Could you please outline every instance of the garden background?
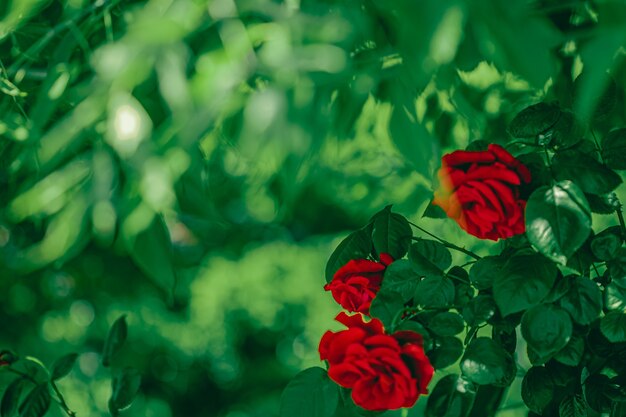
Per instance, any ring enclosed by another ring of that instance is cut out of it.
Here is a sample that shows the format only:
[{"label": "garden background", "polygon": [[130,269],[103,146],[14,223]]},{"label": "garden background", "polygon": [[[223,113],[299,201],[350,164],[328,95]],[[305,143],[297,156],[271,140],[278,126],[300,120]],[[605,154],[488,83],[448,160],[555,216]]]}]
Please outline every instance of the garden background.
[{"label": "garden background", "polygon": [[[118,317],[126,315],[128,340],[116,357],[112,372],[132,364],[143,378],[138,396],[123,416],[277,417],[281,391],[292,376],[304,368],[320,364],[317,347],[322,332],[339,326],[332,320],[340,309],[323,289],[325,261],[339,241],[386,205],[443,238],[481,254],[496,253],[499,243],[484,242],[463,233],[453,221],[421,218],[433,192],[432,181],[442,155],[477,140],[503,144],[512,141],[506,127],[519,111],[536,102],[557,100],[603,131],[625,126],[626,50],[626,3],[622,1],[498,0],[284,0],[2,0],[0,4],[0,348],[49,363],[68,353],[78,353],[75,367],[58,385],[69,407],[79,416],[107,416],[112,371],[100,362],[107,332]],[[517,381],[498,416],[525,416]],[[594,215],[594,226],[615,224],[614,216]],[[0,370],[0,391],[14,376]],[[425,398],[408,415],[420,417]],[[52,406],[48,416],[65,416],[61,408]],[[616,193],[626,202],[623,186]]]}]

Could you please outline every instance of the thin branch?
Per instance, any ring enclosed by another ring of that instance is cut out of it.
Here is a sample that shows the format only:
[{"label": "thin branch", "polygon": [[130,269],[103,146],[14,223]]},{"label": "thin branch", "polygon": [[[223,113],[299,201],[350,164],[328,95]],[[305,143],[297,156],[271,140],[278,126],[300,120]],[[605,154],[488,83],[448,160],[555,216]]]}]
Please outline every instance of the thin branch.
[{"label": "thin branch", "polygon": [[69,417],[76,417],[76,413],[69,408],[63,396],[59,390],[55,382],[50,380],[50,384],[53,390],[54,391],[58,398],[58,402],[61,407],[64,411]]},{"label": "thin branch", "polygon": [[[438,241],[446,247],[450,249],[456,250],[465,254],[477,260],[483,259],[480,256],[469,250],[451,243],[442,239],[428,231],[417,225],[411,222],[408,223],[424,233],[432,237]],[[415,241],[419,239],[413,238]]]}]

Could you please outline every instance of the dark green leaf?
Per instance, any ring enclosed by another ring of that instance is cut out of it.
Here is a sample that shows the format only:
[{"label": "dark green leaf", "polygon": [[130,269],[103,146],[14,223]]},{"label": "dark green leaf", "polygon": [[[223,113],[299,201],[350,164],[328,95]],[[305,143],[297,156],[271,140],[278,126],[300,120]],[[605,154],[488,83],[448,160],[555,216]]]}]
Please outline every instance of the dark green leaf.
[{"label": "dark green leaf", "polygon": [[411,262],[403,258],[392,263],[386,268],[381,286],[381,291],[394,291],[401,294],[403,301],[406,302],[413,298],[416,288],[420,281],[420,275],[415,271]]},{"label": "dark green leaf", "polygon": [[495,315],[496,311],[496,306],[495,302],[491,296],[481,294],[469,301],[467,305],[462,309],[462,314],[469,326],[478,326],[485,323]]},{"label": "dark green leaf", "polygon": [[5,390],[0,404],[0,417],[13,417],[17,411],[19,405],[19,401],[24,390],[29,383],[28,379],[22,378],[18,378],[11,383]]},{"label": "dark green leaf", "polygon": [[621,230],[619,226],[614,226],[606,229],[595,236],[594,237],[591,242],[591,249],[594,256],[600,260],[607,261],[614,259],[618,256],[620,247],[622,246],[623,240],[621,236]]},{"label": "dark green leaf", "polygon": [[334,274],[343,266],[351,260],[356,259],[364,259],[368,257],[372,249],[371,230],[368,228],[362,228],[348,235],[337,247],[331,255],[326,265],[325,271],[326,281],[329,282],[333,279]]},{"label": "dark green leaf", "polygon": [[605,307],[609,310],[626,311],[626,288],[616,285],[615,282],[611,282],[606,288],[604,294],[605,299],[604,302]]},{"label": "dark green leaf", "polygon": [[502,269],[500,274],[495,278],[493,288],[494,298],[502,315],[506,316],[526,309],[539,303],[550,291],[555,281],[557,274],[557,269],[553,262],[537,254],[515,256],[509,259]]},{"label": "dark green leaf", "polygon": [[607,268],[613,283],[623,288],[626,288],[626,248],[620,248],[617,256],[612,260],[607,262]]},{"label": "dark green leaf", "polygon": [[108,403],[109,409],[112,415],[117,415],[119,411],[125,409],[131,405],[139,390],[141,383],[141,376],[138,370],[128,367],[123,369],[120,373],[114,376],[112,380],[112,393]]},{"label": "dark green leaf", "polygon": [[626,128],[621,128],[609,132],[604,138],[602,142],[602,157],[605,162],[610,168],[623,170],[626,169]]},{"label": "dark green leaf", "polygon": [[576,119],[574,115],[571,111],[562,111],[561,116],[558,121],[553,127],[551,133],[551,144],[560,149],[569,147],[577,143],[582,140],[584,132],[582,125]]},{"label": "dark green leaf", "polygon": [[451,306],[454,302],[455,290],[454,285],[449,278],[441,277],[426,277],[421,281],[417,287],[414,299],[417,304],[429,308],[442,308]]},{"label": "dark green leaf", "polygon": [[463,353],[463,343],[458,338],[451,336],[437,338],[437,345],[433,350],[429,352],[428,356],[432,364],[435,369],[443,369],[455,363],[460,358]]},{"label": "dark green leaf", "polygon": [[616,209],[615,201],[612,197],[613,193],[609,193],[608,195],[599,195],[587,193],[585,196],[589,204],[590,208],[593,213],[604,214],[613,214]]},{"label": "dark green leaf", "polygon": [[499,345],[491,339],[486,337],[480,337],[473,340],[467,348],[461,362],[461,369],[465,377],[469,380],[479,385],[492,385],[504,387],[510,385],[515,377],[517,369],[513,357]]},{"label": "dark green leaf", "polygon": [[71,353],[57,359],[52,366],[51,375],[50,380],[54,381],[64,377],[71,371],[78,356],[79,355],[75,353]]},{"label": "dark green leaf", "polygon": [[468,144],[465,150],[470,151],[486,151],[488,148],[490,143],[488,141],[482,140],[474,140]]},{"label": "dark green leaf", "polygon": [[543,411],[551,401],[554,395],[555,385],[549,372],[546,368],[539,366],[534,366],[528,370],[522,382],[521,395],[524,402],[531,411],[541,415]]},{"label": "dark green leaf", "polygon": [[585,347],[583,338],[575,334],[571,338],[566,346],[557,353],[554,357],[555,360],[565,365],[572,366],[578,366],[582,359]]},{"label": "dark green leaf", "polygon": [[160,216],[155,216],[153,220],[148,227],[135,236],[129,239],[127,243],[130,256],[140,269],[160,287],[167,291],[171,291],[175,284],[176,280],[174,268],[172,260],[172,246],[168,231],[164,221]]},{"label": "dark green leaf", "polygon": [[597,194],[605,194],[610,192],[620,185],[622,181],[619,175],[614,171],[603,164],[595,160],[592,156],[571,150],[557,153],[552,160],[552,167],[556,180],[572,180],[583,192]]},{"label": "dark green leaf", "polygon": [[425,411],[425,417],[467,417],[471,410],[475,398],[476,392],[475,386],[470,382],[465,380],[454,374],[450,374],[445,376],[437,382],[437,384],[428,396]]},{"label": "dark green leaf", "polygon": [[319,367],[312,367],[301,372],[292,379],[284,390],[281,397],[280,412],[280,417],[291,417],[295,416],[310,417],[332,417],[338,404],[339,396],[339,391],[337,385],[329,379],[325,370]]},{"label": "dark green leaf", "polygon": [[587,417],[587,415],[585,403],[581,395],[569,395],[564,398],[561,402],[559,406],[559,417]]},{"label": "dark green leaf", "polygon": [[547,131],[558,122],[561,112],[559,107],[555,105],[542,102],[530,106],[519,112],[511,122],[509,129],[512,136],[516,138],[533,138]]},{"label": "dark green leaf", "polygon": [[546,297],[541,301],[544,303],[558,303],[562,297],[566,295],[569,292],[573,282],[572,276],[565,277],[561,274],[558,274],[557,279],[555,283]]},{"label": "dark green leaf", "polygon": [[397,100],[394,106],[389,123],[389,133],[394,144],[407,161],[411,163],[414,168],[424,176],[429,175],[429,162],[435,153],[434,142],[430,134],[423,125],[418,122],[415,113],[415,104],[413,98]]},{"label": "dark green leaf", "polygon": [[602,333],[609,341],[613,343],[626,342],[626,313],[619,311],[610,311],[606,316],[601,319],[600,325],[600,329]]},{"label": "dark green leaf", "polygon": [[384,291],[380,290],[372,301],[370,308],[370,314],[374,317],[379,319],[388,330],[392,327],[393,320],[399,312],[404,309],[404,303],[401,294],[394,291]]},{"label": "dark green leaf", "polygon": [[107,367],[111,364],[111,359],[120,351],[126,340],[127,336],[127,324],[125,319],[125,315],[121,315],[114,323],[108,333],[103,350],[102,361],[103,366]]},{"label": "dark green leaf", "polygon": [[606,394],[609,390],[609,379],[606,375],[600,374],[595,374],[590,376],[584,381],[583,390],[584,398],[589,407],[597,412],[601,413],[608,412],[611,404],[610,400]]},{"label": "dark green leaf", "polygon": [[469,272],[469,277],[473,286],[480,290],[491,288],[493,284],[494,279],[501,274],[501,268],[505,265],[506,260],[500,257],[494,256],[487,256],[477,261],[471,268]]},{"label": "dark green leaf", "polygon": [[443,312],[434,316],[428,323],[428,328],[437,335],[442,336],[453,336],[459,334],[466,328],[462,317],[456,313],[448,312]]},{"label": "dark green leaf", "polygon": [[547,257],[563,265],[567,264],[567,259],[584,243],[591,230],[591,215],[589,206],[582,191],[573,183],[569,181],[562,181],[550,186],[539,187],[530,197],[526,207],[526,234],[531,244],[541,253]]},{"label": "dark green leaf", "polygon": [[51,402],[51,396],[49,390],[48,383],[37,386],[30,391],[19,407],[19,413],[20,417],[43,417],[49,409]]},{"label": "dark green leaf", "polygon": [[411,227],[405,217],[399,214],[391,212],[391,206],[388,206],[380,212],[375,215],[372,220],[373,224],[372,237],[373,244],[375,249],[378,254],[387,253],[394,259],[402,258],[407,252],[410,244],[412,233]]},{"label": "dark green leaf", "polygon": [[442,208],[436,205],[432,204],[432,200],[426,208],[422,216],[422,217],[431,218],[442,219],[447,218],[447,214],[445,212]]},{"label": "dark green leaf", "polygon": [[576,323],[584,325],[589,324],[595,320],[600,315],[602,308],[602,294],[596,283],[587,278],[578,276],[573,276],[568,278],[570,279],[570,290],[563,296],[559,302],[560,306],[568,312]]},{"label": "dark green leaf", "polygon": [[548,356],[556,353],[566,346],[571,337],[573,328],[571,320],[566,311],[552,304],[541,304],[530,309],[524,313],[521,322],[521,329],[523,337],[531,348],[541,356]]},{"label": "dark green leaf", "polygon": [[448,268],[451,264],[452,260],[450,252],[443,244],[432,240],[421,239],[410,246],[409,258],[415,266],[416,271],[424,276],[441,276],[444,270]]}]

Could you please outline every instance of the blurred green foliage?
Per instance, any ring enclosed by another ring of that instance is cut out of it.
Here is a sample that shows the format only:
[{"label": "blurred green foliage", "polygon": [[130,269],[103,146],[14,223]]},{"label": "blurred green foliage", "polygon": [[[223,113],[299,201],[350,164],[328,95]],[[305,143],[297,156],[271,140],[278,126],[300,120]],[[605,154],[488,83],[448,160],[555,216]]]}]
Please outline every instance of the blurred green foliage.
[{"label": "blurred green foliage", "polygon": [[[77,367],[59,384],[71,408],[80,416],[108,415],[106,403],[111,391],[109,373],[99,363],[108,327],[122,314],[127,314],[130,336],[121,361],[138,367],[143,375],[140,397],[124,416],[276,416],[281,388],[298,369],[319,363],[316,348],[321,333],[332,325],[337,308],[323,289],[323,265],[338,239],[387,204],[411,218],[419,219],[431,195],[432,177],[442,151],[464,147],[471,141],[506,142],[506,127],[516,112],[539,100],[557,100],[592,119],[597,126],[623,126],[626,67],[623,63],[626,15],[623,1],[430,0],[360,1],[308,0],[9,0],[0,2],[0,174],[0,346],[50,362],[69,352],[79,353]],[[487,251],[487,245],[461,234],[451,223],[427,221],[423,224],[451,240]]]}]

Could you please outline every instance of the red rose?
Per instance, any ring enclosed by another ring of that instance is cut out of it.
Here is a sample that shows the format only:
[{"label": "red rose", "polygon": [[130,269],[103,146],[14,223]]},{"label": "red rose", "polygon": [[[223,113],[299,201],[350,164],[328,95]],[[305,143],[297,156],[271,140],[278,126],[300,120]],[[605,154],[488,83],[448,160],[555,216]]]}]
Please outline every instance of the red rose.
[{"label": "red rose", "polygon": [[392,335],[385,334],[382,324],[377,318],[365,323],[361,314],[350,316],[342,312],[335,319],[349,328],[338,332],[325,332],[319,344],[320,359],[329,361],[328,376],[341,386],[352,389],[352,398],[356,404],[367,410],[380,411],[414,406],[420,394],[428,394],[427,386],[433,375],[434,370],[423,350],[422,338],[419,334],[408,331],[398,332]]},{"label": "red rose", "polygon": [[524,212],[526,201],[520,198],[520,185],[531,181],[530,170],[499,145],[490,144],[487,151],[455,151],[442,157],[442,166],[438,174],[442,186],[435,193],[433,204],[438,205],[468,233],[482,239],[496,240],[520,234],[525,231]]},{"label": "red rose", "polygon": [[334,275],[332,281],[324,286],[325,291],[331,291],[333,297],[342,307],[351,312],[360,312],[369,315],[369,308],[372,300],[376,295],[380,288],[384,272],[387,266],[394,261],[390,255],[384,253],[380,255],[381,263],[364,259],[352,260],[338,270]]}]

